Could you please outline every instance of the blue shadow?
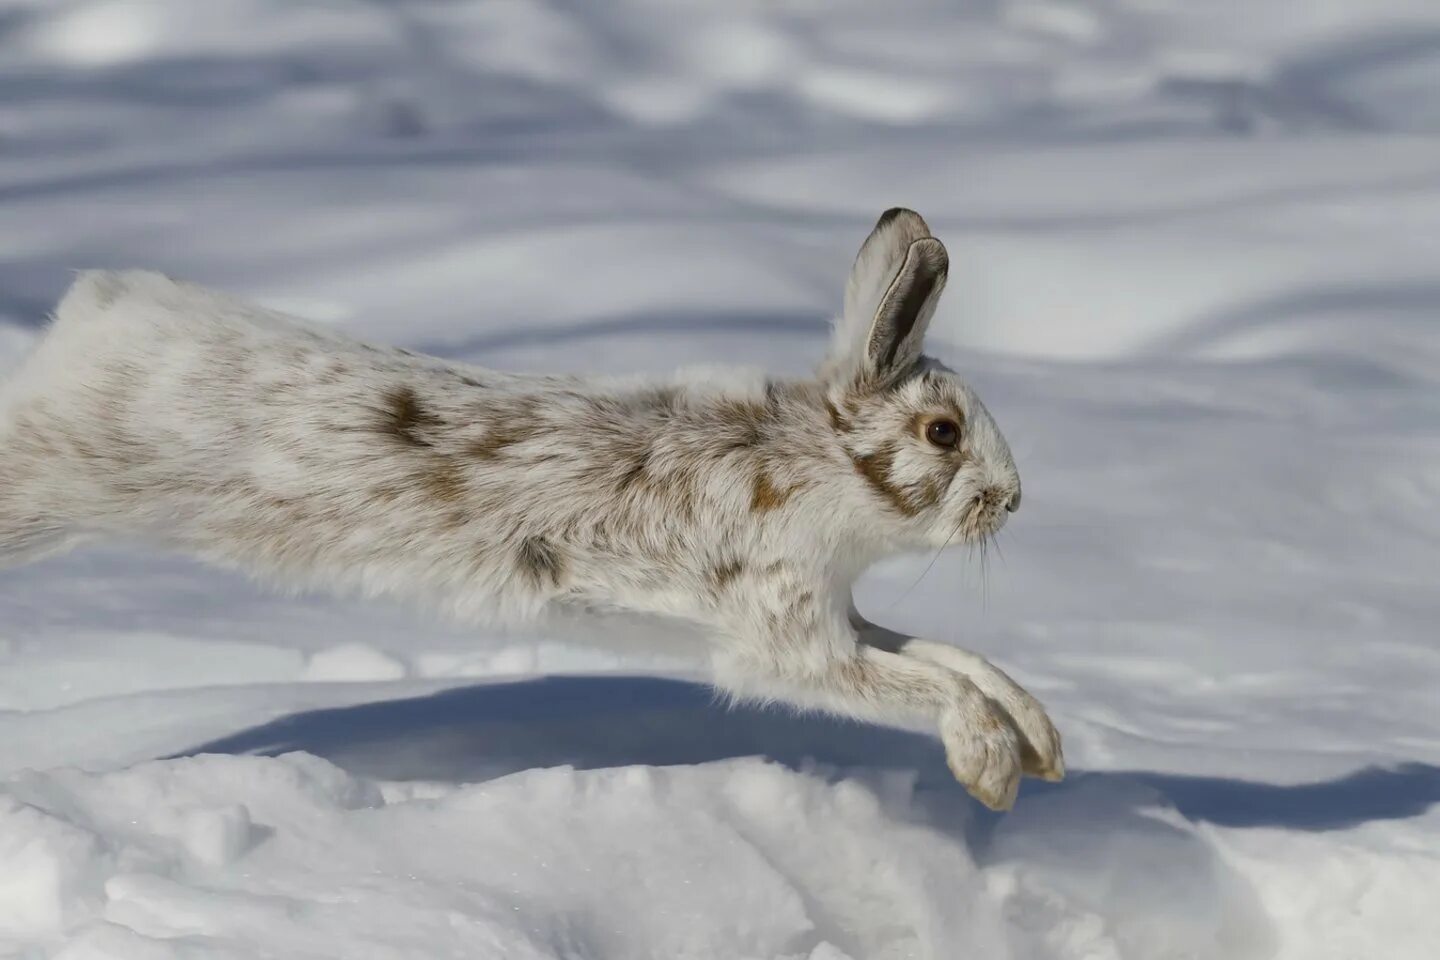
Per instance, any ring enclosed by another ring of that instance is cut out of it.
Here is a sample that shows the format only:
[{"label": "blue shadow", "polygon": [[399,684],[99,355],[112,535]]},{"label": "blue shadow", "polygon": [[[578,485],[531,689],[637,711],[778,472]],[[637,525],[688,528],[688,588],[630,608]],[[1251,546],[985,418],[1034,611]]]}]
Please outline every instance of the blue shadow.
[{"label": "blue shadow", "polygon": [[[420,697],[299,713],[195,747],[186,753],[276,754],[299,750],[325,757],[356,774],[383,779],[476,782],[527,769],[569,764],[578,768],[699,763],[737,757],[764,756],[793,768],[856,767],[913,770],[919,789],[956,791],[937,740],[924,734],[762,706],[725,704],[705,685],[670,679],[628,676],[561,676],[480,684]],[[1416,816],[1440,800],[1440,767],[1409,762],[1393,768],[1370,767],[1333,780],[1283,785],[1219,777],[1200,777],[1141,771],[1074,771],[1065,785],[1026,782],[1025,792],[1065,792],[1079,781],[1112,780],[1143,784],[1158,792],[1189,819],[1236,827],[1276,827],[1314,831],[1345,828],[1364,822]]]}]

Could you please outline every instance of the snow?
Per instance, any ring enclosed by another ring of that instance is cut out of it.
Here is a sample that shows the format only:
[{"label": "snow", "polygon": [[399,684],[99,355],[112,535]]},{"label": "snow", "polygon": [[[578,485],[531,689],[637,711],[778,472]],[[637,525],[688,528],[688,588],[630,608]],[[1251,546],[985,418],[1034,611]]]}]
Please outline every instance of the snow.
[{"label": "snow", "polygon": [[[1123,955],[1219,957],[1248,956],[1264,920],[1215,853],[1180,819],[1137,816],[1151,798],[1081,788],[1058,809],[1053,796],[997,830],[983,863],[959,837],[930,829],[913,818],[911,785],[904,775],[835,784],[751,758],[687,767],[632,766],[581,772],[563,767],[522,772],[480,784],[374,785],[306,753],[271,758],[205,756],[141,765],[119,772],[26,774],[12,782],[7,831],[28,838],[10,881],[24,884],[32,934],[80,928],[60,956],[173,956],[336,955],[338,943],[364,943],[371,956],[654,957],[727,956],[837,958],[923,955],[927,943],[966,943],[983,955],[1015,946],[1042,954],[1058,931],[1071,946]],[[1163,882],[1133,874],[1137,862],[1171,867]]]},{"label": "snow", "polygon": [[919,208],[951,249],[952,280],[935,322],[935,351],[970,377],[1007,434],[1025,480],[1025,502],[985,570],[963,551],[887,563],[859,584],[859,607],[884,624],[990,655],[1046,702],[1067,738],[1067,782],[1025,785],[1015,812],[993,817],[952,784],[931,736],[717,703],[659,625],[575,623],[540,634],[465,630],[399,607],[277,595],[187,560],[117,543],[0,574],[0,956],[65,958],[418,957],[594,958],[1252,958],[1425,960],[1440,941],[1433,891],[1440,882],[1440,335],[1439,19],[1430,0],[1331,2],[973,0],[964,3],[426,2],[339,5],[271,0],[9,0],[0,14],[0,370],[20,359],[76,267],[147,267],[226,288],[361,335],[507,369],[631,372],[731,361],[801,372],[819,356],[851,255],[880,209],[899,203]]}]

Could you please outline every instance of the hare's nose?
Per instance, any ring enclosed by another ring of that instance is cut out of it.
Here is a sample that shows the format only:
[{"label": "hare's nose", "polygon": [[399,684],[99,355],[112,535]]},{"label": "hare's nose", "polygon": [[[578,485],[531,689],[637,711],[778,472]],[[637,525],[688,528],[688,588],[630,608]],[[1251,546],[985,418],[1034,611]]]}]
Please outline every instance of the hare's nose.
[{"label": "hare's nose", "polygon": [[1006,504],[1007,511],[1012,513],[1017,511],[1020,505],[1021,499],[1021,493],[1018,487]]}]

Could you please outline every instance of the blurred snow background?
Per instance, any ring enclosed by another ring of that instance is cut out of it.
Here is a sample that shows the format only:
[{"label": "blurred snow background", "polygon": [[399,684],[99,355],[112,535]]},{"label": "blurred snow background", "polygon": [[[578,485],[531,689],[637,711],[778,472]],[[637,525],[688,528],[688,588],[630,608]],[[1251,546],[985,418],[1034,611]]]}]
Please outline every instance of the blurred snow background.
[{"label": "blurred snow background", "polygon": [[71,960],[191,958],[1065,958],[1433,958],[1440,936],[1440,330],[1440,12],[1432,0],[968,0],[949,2],[611,0],[10,0],[0,3],[0,367],[21,356],[76,267],[141,266],[220,286],[369,337],[504,368],[616,372],[731,359],[801,372],[818,356],[854,249],[882,208],[917,207],[952,249],[952,282],[937,319],[934,350],[973,379],[1016,449],[1027,497],[986,572],[964,553],[888,564],[860,584],[861,608],[888,625],[985,651],[1045,700],[1067,737],[1070,779],[1026,788],[1010,816],[984,814],[952,784],[928,735],[715,706],[684,663],[643,662],[542,637],[455,628],[401,608],[274,596],[176,557],[116,546],[0,575],[0,955]]}]

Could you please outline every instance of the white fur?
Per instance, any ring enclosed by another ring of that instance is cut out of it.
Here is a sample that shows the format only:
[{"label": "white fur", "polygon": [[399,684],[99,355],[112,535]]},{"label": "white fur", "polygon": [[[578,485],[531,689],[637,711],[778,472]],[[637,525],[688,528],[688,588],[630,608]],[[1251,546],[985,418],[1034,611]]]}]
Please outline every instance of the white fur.
[{"label": "white fur", "polygon": [[[710,640],[717,682],[735,696],[760,696],[872,719],[926,717],[938,724],[954,774],[983,802],[1001,809],[1012,804],[1021,771],[1056,779],[1064,772],[1059,739],[1039,703],[976,654],[891,633],[864,621],[849,603],[852,580],[881,555],[990,535],[1019,501],[1019,480],[1007,446],[979,399],[949,371],[918,353],[944,279],[944,249],[913,212],[893,211],[884,217],[856,260],[832,351],[815,380],[779,382],[753,372],[689,372],[668,382],[509,375],[360,343],[213,292],[148,273],[83,273],[61,303],[49,334],[0,396],[0,560],[40,557],[96,536],[143,536],[283,584],[415,597],[467,620],[533,618],[549,612],[600,608],[679,618],[699,626]],[[963,423],[963,445],[945,451],[926,439],[925,426],[935,416]]]}]

